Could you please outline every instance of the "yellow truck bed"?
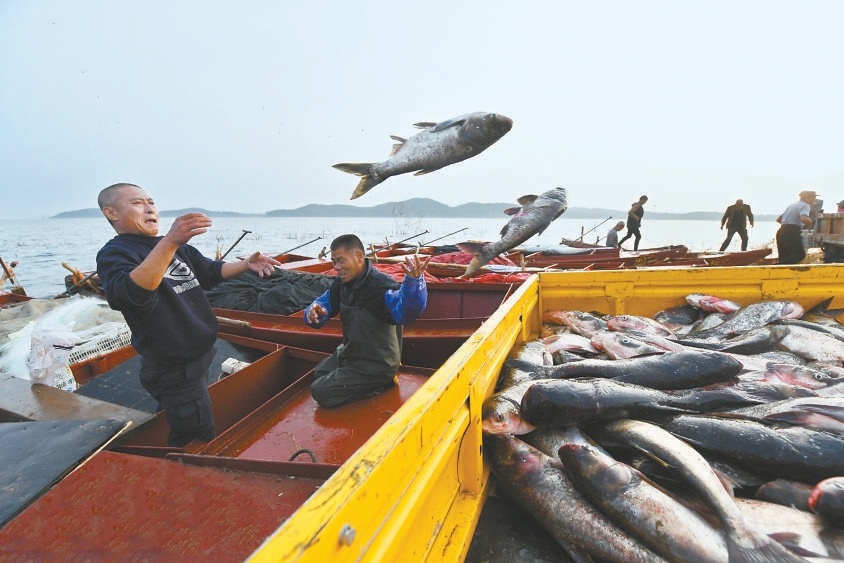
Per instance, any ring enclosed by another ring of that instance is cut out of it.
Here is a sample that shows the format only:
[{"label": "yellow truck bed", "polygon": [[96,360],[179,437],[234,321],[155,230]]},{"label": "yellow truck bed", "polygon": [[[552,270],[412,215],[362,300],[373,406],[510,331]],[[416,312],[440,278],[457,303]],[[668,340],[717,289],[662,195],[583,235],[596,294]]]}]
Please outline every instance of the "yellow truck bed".
[{"label": "yellow truck bed", "polygon": [[835,297],[831,307],[841,309],[844,299],[839,297],[844,266],[832,265],[633,270],[593,272],[575,271],[533,275],[477,331],[329,480],[250,557],[251,562],[462,561],[465,557],[487,493],[489,473],[483,462],[481,427],[481,403],[493,391],[501,366],[515,345],[538,337],[543,311],[564,309],[650,316],[663,309],[681,304],[689,293],[706,293],[746,304],[764,300],[791,299],[808,309],[828,297]]}]

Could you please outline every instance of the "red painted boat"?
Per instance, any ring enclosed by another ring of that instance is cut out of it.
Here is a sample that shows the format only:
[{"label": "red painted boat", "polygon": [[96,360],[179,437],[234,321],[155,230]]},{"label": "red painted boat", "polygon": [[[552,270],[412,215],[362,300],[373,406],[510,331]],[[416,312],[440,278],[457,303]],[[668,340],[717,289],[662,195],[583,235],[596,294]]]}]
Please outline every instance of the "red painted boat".
[{"label": "red painted boat", "polygon": [[[116,436],[109,450],[84,453],[66,468],[52,468],[60,480],[43,490],[27,507],[13,513],[0,530],[0,559],[22,556],[120,560],[153,559],[160,561],[206,560],[239,562],[245,560],[350,458],[435,372],[431,369],[402,366],[397,376],[398,386],[379,396],[329,410],[318,408],[309,392],[314,366],[328,354],[240,339],[241,344],[262,346],[266,355],[209,387],[218,435],[209,443],[193,442],[183,449],[166,446],[168,427],[163,413],[144,418],[134,415],[140,427]],[[76,405],[64,404],[66,413],[45,415],[72,418]],[[48,388],[42,394],[59,396],[60,391]],[[34,443],[29,450],[35,458],[40,450]],[[33,393],[28,384],[22,384],[20,392]],[[90,403],[82,416],[91,417]],[[113,408],[108,416],[121,417]]]},{"label": "red painted boat", "polygon": [[31,300],[33,298],[21,293],[11,292],[0,290],[0,308],[13,304]]},{"label": "red painted boat", "polygon": [[[411,365],[435,368],[442,364],[505,300],[519,284],[513,283],[502,283],[464,284],[440,282],[428,283],[428,306],[419,319],[403,328],[402,362]],[[313,329],[305,324],[301,312],[291,315],[277,315],[216,308],[215,312],[220,322],[220,332],[262,340],[288,346],[292,346],[330,353],[342,342],[342,329],[339,317],[331,318],[321,329]]]}]

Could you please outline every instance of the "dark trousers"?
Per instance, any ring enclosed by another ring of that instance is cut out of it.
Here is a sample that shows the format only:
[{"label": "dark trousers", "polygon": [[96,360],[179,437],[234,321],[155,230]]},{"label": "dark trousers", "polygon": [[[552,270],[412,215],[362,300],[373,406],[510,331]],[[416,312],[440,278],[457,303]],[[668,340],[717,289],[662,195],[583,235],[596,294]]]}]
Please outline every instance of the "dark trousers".
[{"label": "dark trousers", "polygon": [[740,236],[741,242],[741,251],[746,251],[748,242],[748,234],[746,228],[741,229],[737,229],[729,228],[727,235],[719,250],[723,252],[729,245],[734,235],[737,234]]},{"label": "dark trousers", "polygon": [[193,440],[211,441],[216,435],[211,402],[207,387],[207,372],[215,354],[214,347],[200,358],[187,362],[164,362],[142,357],[139,376],[142,385],[159,404],[159,410],[164,410],[170,430],[168,445],[174,447],[183,447]]},{"label": "dark trousers", "polygon": [[806,255],[803,245],[800,226],[796,225],[782,225],[778,230],[776,234],[776,241],[779,259],[779,264],[796,264],[802,261]]},{"label": "dark trousers", "polygon": [[640,230],[638,226],[634,227],[628,226],[627,229],[627,233],[619,242],[618,246],[621,247],[622,244],[630,238],[634,236],[634,250],[638,250],[639,243],[641,238]]},{"label": "dark trousers", "polygon": [[337,351],[322,361],[314,368],[315,379],[311,385],[311,394],[322,408],[333,408],[351,402],[377,396],[395,385],[395,377],[379,376],[370,375],[357,370],[352,366],[340,366]]}]

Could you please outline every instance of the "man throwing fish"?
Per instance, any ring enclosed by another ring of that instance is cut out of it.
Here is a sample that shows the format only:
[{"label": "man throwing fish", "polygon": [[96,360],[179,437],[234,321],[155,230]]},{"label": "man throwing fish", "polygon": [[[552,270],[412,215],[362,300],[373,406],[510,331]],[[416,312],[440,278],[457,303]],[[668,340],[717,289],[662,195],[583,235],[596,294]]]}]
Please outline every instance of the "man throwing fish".
[{"label": "man throwing fish", "polygon": [[195,236],[205,233],[213,222],[203,213],[190,213],[176,218],[166,235],[158,237],[159,215],[153,199],[141,188],[133,184],[119,183],[103,189],[98,196],[98,206],[117,233],[97,254],[97,271],[110,307],[121,311],[132,333],[131,342],[141,357],[140,382],[165,412],[170,431],[168,442],[170,446],[181,447],[196,439],[210,441],[216,435],[210,398],[207,389],[207,372],[213,358],[218,329],[217,319],[204,292],[225,280],[251,270],[262,276],[270,275],[280,263],[258,252],[241,261],[228,263],[209,259],[187,243]]},{"label": "man throwing fish", "polygon": [[311,393],[320,406],[330,408],[380,394],[395,385],[395,376],[400,365],[402,342],[402,326],[413,321],[424,311],[427,301],[427,288],[423,274],[431,258],[420,260],[418,256],[408,257],[402,265],[405,275],[401,285],[389,276],[378,271],[365,256],[363,243],[356,235],[346,234],[335,238],[331,244],[331,257],[338,276],[328,290],[304,310],[304,321],[311,326],[319,329],[329,318],[341,313],[343,341],[330,357],[326,358],[315,367]]}]

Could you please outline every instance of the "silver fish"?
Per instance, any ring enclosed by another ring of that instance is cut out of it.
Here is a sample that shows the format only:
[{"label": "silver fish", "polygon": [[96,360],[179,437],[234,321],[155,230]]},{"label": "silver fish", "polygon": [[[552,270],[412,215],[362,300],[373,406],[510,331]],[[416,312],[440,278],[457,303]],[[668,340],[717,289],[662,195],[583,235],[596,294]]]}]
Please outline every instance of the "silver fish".
[{"label": "silver fish", "polygon": [[729,560],[727,546],[723,535],[694,512],[656,486],[652,485],[640,472],[588,445],[566,444],[558,452],[566,472],[579,491],[623,527],[631,531],[643,543],[667,559],[678,563],[693,561],[700,562],[725,563]]},{"label": "silver fish", "polygon": [[484,440],[484,450],[499,488],[511,500],[519,505],[548,531],[571,554],[571,549],[582,551],[602,561],[617,562],[665,563],[665,559],[659,556],[623,531],[582,496],[570,481],[556,456],[548,456],[532,446],[510,435],[486,436]]},{"label": "silver fish", "polygon": [[776,542],[751,526],[733,500],[710,465],[695,449],[658,426],[641,421],[629,420],[618,420],[604,424],[604,429],[612,438],[628,444],[648,455],[673,467],[699,492],[718,518],[725,530],[730,561],[772,561],[802,561]]},{"label": "silver fish", "polygon": [[497,241],[490,243],[466,242],[455,245],[462,251],[475,254],[462,277],[467,278],[491,260],[503,252],[511,249],[527,240],[535,234],[540,234],[556,219],[565,212],[568,206],[567,193],[566,188],[557,187],[538,195],[529,195],[523,196],[517,200],[521,207],[508,209],[504,212],[512,217],[501,231],[501,238]]},{"label": "silver fish", "polygon": [[505,135],[512,128],[513,119],[499,114],[484,112],[474,112],[437,123],[421,122],[413,125],[424,130],[407,139],[396,136],[390,136],[393,140],[397,141],[389,158],[385,161],[373,163],[340,163],[332,165],[335,169],[362,177],[350,199],[356,199],[387,179],[392,176],[413,172],[417,175],[426,174],[472,157],[478,155]]},{"label": "silver fish", "polygon": [[562,325],[566,326],[574,332],[583,336],[590,337],[600,332],[607,331],[608,327],[607,323],[601,318],[587,312],[579,311],[567,311],[559,310],[557,311],[549,311],[543,314],[543,321]]},{"label": "silver fish", "polygon": [[844,342],[828,334],[800,326],[788,325],[771,326],[771,330],[777,338],[777,347],[796,354],[810,361],[817,361],[835,365],[844,365]]},{"label": "silver fish", "polygon": [[628,359],[636,357],[665,353],[664,349],[645,342],[626,333],[612,332],[604,332],[593,335],[591,339],[591,344],[596,348],[603,350],[611,359]]},{"label": "silver fish", "polygon": [[833,476],[844,475],[844,436],[814,430],[798,426],[783,427],[779,424],[765,424],[753,420],[711,415],[680,415],[661,425],[670,432],[694,446],[751,469],[761,475],[805,481],[820,480]]},{"label": "silver fish", "polygon": [[720,324],[708,330],[696,332],[696,336],[704,338],[712,337],[717,338],[725,338],[751,330],[780,320],[793,319],[799,319],[804,311],[799,303],[792,301],[781,300],[779,301],[765,301],[751,304],[741,309]]},{"label": "silver fish", "polygon": [[606,318],[607,324],[610,330],[620,332],[627,332],[631,330],[646,332],[651,332],[664,337],[675,338],[676,334],[671,330],[657,321],[646,317],[631,315],[617,315]]},{"label": "silver fish", "polygon": [[686,302],[695,307],[708,312],[717,312],[727,314],[734,313],[740,309],[741,305],[735,302],[714,296],[697,293],[686,295]]}]

